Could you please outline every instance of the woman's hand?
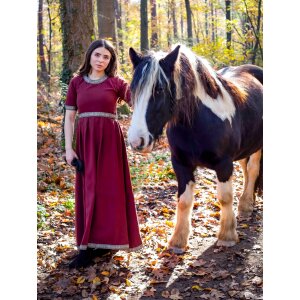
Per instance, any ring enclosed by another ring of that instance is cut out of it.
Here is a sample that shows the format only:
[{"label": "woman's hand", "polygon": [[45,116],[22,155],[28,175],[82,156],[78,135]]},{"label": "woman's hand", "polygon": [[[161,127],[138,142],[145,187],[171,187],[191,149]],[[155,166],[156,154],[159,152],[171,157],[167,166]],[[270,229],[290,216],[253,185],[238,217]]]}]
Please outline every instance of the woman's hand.
[{"label": "woman's hand", "polygon": [[71,165],[71,163],[74,158],[74,157],[78,159],[78,157],[74,150],[72,149],[66,149],[66,160],[69,165]]}]

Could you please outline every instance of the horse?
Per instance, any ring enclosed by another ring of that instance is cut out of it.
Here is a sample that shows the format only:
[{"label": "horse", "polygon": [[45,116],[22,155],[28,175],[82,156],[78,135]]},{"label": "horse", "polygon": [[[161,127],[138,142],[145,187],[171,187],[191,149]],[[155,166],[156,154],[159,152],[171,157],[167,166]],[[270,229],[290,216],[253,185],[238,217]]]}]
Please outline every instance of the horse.
[{"label": "horse", "polygon": [[263,69],[257,66],[248,64],[228,67],[215,71],[206,59],[197,55],[183,45],[178,45],[170,52],[149,52],[143,55],[130,47],[129,52],[130,59],[133,65],[133,76],[130,84],[133,106],[133,112],[128,134],[128,142],[134,150],[144,152],[151,152],[156,141],[161,135],[166,124],[166,133],[171,153],[171,161],[178,183],[176,215],[176,223],[174,231],[168,243],[168,248],[177,253],[182,253],[186,251],[191,228],[191,213],[193,205],[193,192],[195,183],[194,172],[197,167],[208,168],[215,171],[217,184],[217,198],[221,206],[220,224],[217,236],[217,246],[231,247],[240,241],[236,230],[237,222],[233,209],[233,190],[232,186],[233,162],[238,161],[242,167],[244,179],[244,189],[238,203],[238,218],[250,218],[254,208],[255,192],[262,192],[262,159],[263,137]]}]

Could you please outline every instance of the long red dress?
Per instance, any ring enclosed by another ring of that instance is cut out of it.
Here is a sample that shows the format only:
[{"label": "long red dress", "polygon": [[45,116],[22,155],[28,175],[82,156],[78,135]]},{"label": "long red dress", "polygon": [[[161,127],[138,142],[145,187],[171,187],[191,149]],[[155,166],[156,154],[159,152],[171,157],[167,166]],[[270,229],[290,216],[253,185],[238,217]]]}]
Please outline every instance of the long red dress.
[{"label": "long red dress", "polygon": [[122,132],[117,120],[106,116],[93,116],[99,112],[116,115],[116,106],[118,98],[130,102],[130,93],[127,83],[119,77],[110,77],[99,83],[92,82],[88,77],[76,76],[70,81],[66,102],[66,109],[77,110],[79,117],[76,132],[76,153],[84,165],[84,172],[76,172],[75,197],[75,206],[76,216],[75,229],[77,246],[83,250],[87,248],[123,249],[136,250],[142,246],[136,212],[129,171],[125,144]]}]

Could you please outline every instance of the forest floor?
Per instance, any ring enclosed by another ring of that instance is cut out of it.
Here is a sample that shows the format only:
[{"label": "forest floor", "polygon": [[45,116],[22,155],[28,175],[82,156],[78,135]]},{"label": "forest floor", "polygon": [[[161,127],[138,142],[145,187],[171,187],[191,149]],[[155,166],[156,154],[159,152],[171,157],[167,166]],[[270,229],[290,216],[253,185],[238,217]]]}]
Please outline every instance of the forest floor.
[{"label": "forest floor", "polygon": [[[74,233],[74,187],[75,171],[64,162],[60,148],[60,138],[62,113],[59,108],[59,93],[47,93],[42,89],[38,89],[38,145],[37,254],[38,292],[37,299],[146,299],[263,299],[263,205],[262,198],[257,197],[254,212],[248,221],[238,221],[237,231],[241,240],[236,246],[229,248],[216,247],[216,234],[219,225],[220,209],[216,196],[216,178],[214,172],[205,169],[197,170],[196,176],[195,199],[192,216],[192,230],[187,251],[182,256],[167,251],[167,242],[174,229],[174,219],[176,207],[176,178],[171,166],[167,140],[163,136],[152,153],[145,155],[135,153],[127,146],[129,163],[136,203],[138,218],[144,247],[137,252],[119,251],[95,260],[93,265],[87,268],[78,270],[69,270],[68,265],[71,258],[76,252]],[[242,172],[238,164],[235,164],[234,176],[234,209],[236,214],[237,198],[241,195],[243,182]],[[125,137],[129,126],[129,118],[124,116],[119,121]]]}]

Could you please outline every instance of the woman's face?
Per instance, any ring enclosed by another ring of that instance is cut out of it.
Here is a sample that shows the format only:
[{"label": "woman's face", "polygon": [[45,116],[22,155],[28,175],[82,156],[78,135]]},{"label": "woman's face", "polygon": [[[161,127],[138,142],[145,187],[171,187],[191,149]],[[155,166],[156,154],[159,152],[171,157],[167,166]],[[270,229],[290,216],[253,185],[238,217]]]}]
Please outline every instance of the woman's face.
[{"label": "woman's face", "polygon": [[94,71],[98,73],[103,73],[109,64],[111,58],[111,54],[107,49],[103,47],[99,47],[94,50],[91,55],[90,64],[92,68],[92,71]]}]

